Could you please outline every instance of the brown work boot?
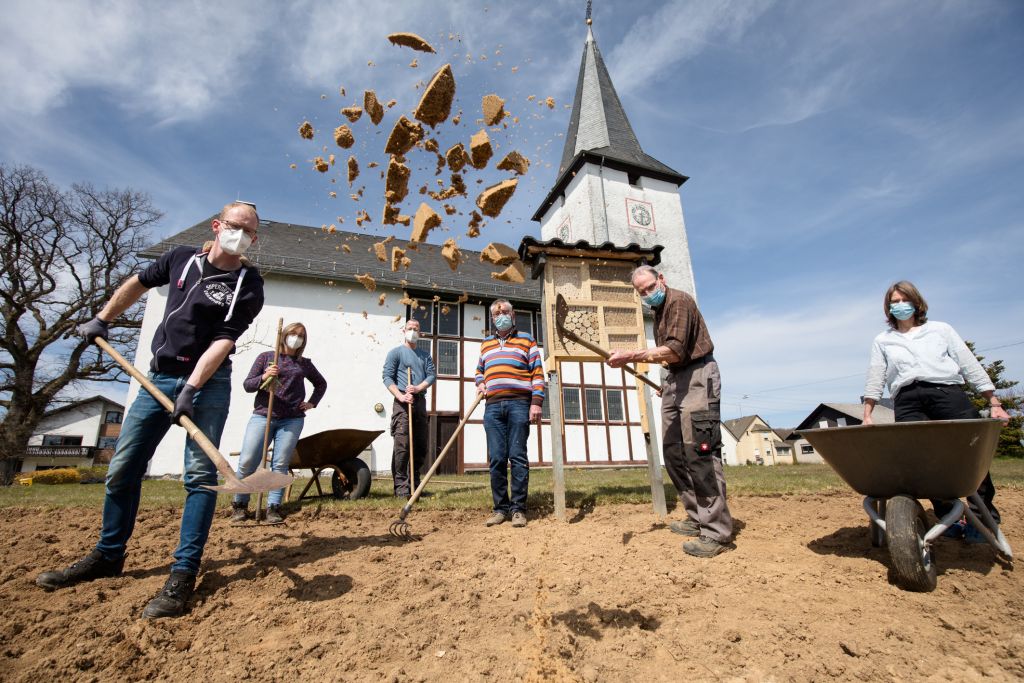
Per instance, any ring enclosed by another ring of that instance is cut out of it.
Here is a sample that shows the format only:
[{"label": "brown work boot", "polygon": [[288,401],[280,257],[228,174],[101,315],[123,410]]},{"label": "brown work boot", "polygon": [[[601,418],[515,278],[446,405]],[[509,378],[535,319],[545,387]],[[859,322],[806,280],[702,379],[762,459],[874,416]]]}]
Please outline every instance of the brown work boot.
[{"label": "brown work boot", "polygon": [[502,511],[496,511],[486,520],[485,525],[488,527],[499,525],[503,523],[507,520],[507,516]]},{"label": "brown work boot", "polygon": [[512,514],[511,521],[511,527],[521,528],[527,526],[527,518],[524,512],[517,511]]},{"label": "brown work boot", "polygon": [[670,523],[669,528],[672,532],[683,536],[698,537],[700,536],[700,528],[699,524],[691,519],[688,518],[681,521],[674,521]]},{"label": "brown work boot", "polygon": [[710,558],[731,549],[730,545],[711,538],[701,534],[697,539],[683,543],[683,548],[684,552],[692,556],[703,558]]}]

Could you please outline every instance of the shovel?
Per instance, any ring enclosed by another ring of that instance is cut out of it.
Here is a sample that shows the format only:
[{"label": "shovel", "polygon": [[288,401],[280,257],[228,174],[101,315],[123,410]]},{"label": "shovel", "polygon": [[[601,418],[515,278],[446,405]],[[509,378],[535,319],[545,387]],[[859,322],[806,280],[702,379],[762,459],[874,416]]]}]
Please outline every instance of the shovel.
[{"label": "shovel", "polygon": [[[210,486],[204,487],[212,490],[229,493],[250,493],[265,492],[285,486],[293,480],[290,475],[261,470],[242,480],[238,479],[228,462],[213,443],[206,437],[190,418],[181,416],[178,423],[185,429],[188,435],[206,454],[226,481],[224,485]],[[170,413],[174,411],[174,403],[165,395],[142,373],[131,364],[104,339],[97,337],[93,341],[114,360]]]},{"label": "shovel", "polygon": [[[610,358],[610,353],[599,346],[582,338],[564,325],[569,311],[569,306],[562,294],[558,294],[556,300],[556,326],[561,342],[565,347],[567,340],[576,343],[606,359]],[[627,364],[623,369],[657,391],[661,391],[661,387],[643,374],[639,373]]]},{"label": "shovel", "polygon": [[389,529],[391,535],[404,538],[411,537],[410,525],[405,521],[407,516],[441,463],[444,457],[455,442],[462,429],[484,396],[478,392],[476,398],[456,428],[441,452],[439,453],[431,467],[407,503],[402,509],[397,520],[392,522]]}]

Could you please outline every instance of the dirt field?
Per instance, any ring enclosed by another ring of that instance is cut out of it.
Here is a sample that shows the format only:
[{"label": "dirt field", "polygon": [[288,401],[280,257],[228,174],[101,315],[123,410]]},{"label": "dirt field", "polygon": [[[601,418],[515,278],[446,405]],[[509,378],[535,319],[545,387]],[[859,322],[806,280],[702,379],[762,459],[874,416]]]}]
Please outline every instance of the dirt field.
[{"label": "dirt field", "polygon": [[[176,539],[178,511],[142,511],[124,576],[47,594],[32,584],[38,571],[72,562],[91,547],[98,529],[98,510],[1,510],[0,524],[8,541],[0,550],[0,680],[349,680],[353,681],[512,680],[967,680],[1024,678],[1024,590],[1020,574],[995,562],[992,549],[942,540],[937,550],[940,573],[938,590],[929,594],[905,593],[887,582],[887,552],[870,547],[858,497],[850,495],[734,498],[731,503],[739,528],[736,550],[709,561],[690,558],[680,551],[681,538],[656,525],[648,506],[611,506],[577,514],[568,525],[546,518],[533,520],[525,530],[482,527],[483,513],[414,511],[409,518],[418,537],[406,543],[388,537],[388,513],[307,507],[279,528],[233,528],[222,511],[216,520],[192,611],[180,620],[142,621],[136,617],[162,585]],[[1004,491],[998,499],[1010,543],[1024,550],[1024,491]]]}]

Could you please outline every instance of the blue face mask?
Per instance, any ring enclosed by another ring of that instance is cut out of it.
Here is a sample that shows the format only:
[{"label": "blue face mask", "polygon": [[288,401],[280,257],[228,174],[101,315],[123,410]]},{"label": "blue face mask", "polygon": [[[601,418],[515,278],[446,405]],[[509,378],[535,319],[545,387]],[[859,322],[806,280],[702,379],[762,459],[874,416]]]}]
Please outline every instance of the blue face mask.
[{"label": "blue face mask", "polygon": [[504,332],[505,331],[510,330],[513,324],[512,317],[507,314],[502,314],[494,317],[494,324],[497,330]]},{"label": "blue face mask", "polygon": [[653,308],[660,306],[664,302],[666,295],[665,288],[660,288],[641,298],[644,303]]},{"label": "blue face mask", "polygon": [[915,308],[910,302],[899,302],[897,303],[890,303],[889,308],[890,313],[898,320],[903,321],[907,320],[913,316],[915,312]]}]

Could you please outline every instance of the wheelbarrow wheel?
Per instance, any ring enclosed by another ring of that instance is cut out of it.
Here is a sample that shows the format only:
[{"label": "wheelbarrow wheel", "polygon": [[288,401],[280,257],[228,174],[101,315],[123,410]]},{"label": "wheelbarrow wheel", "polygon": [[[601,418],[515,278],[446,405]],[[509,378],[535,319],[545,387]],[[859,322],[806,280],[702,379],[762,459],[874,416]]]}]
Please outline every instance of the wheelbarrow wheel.
[{"label": "wheelbarrow wheel", "polygon": [[918,592],[930,592],[936,587],[937,571],[930,546],[924,543],[924,538],[930,526],[925,511],[917,500],[906,496],[897,496],[888,500],[885,517],[887,539],[894,570],[898,583],[905,589]]},{"label": "wheelbarrow wheel", "polygon": [[368,466],[361,460],[357,458],[340,463],[336,468],[335,466],[331,481],[333,496],[340,499],[355,500],[366,497],[370,489],[371,483],[371,474]]}]

